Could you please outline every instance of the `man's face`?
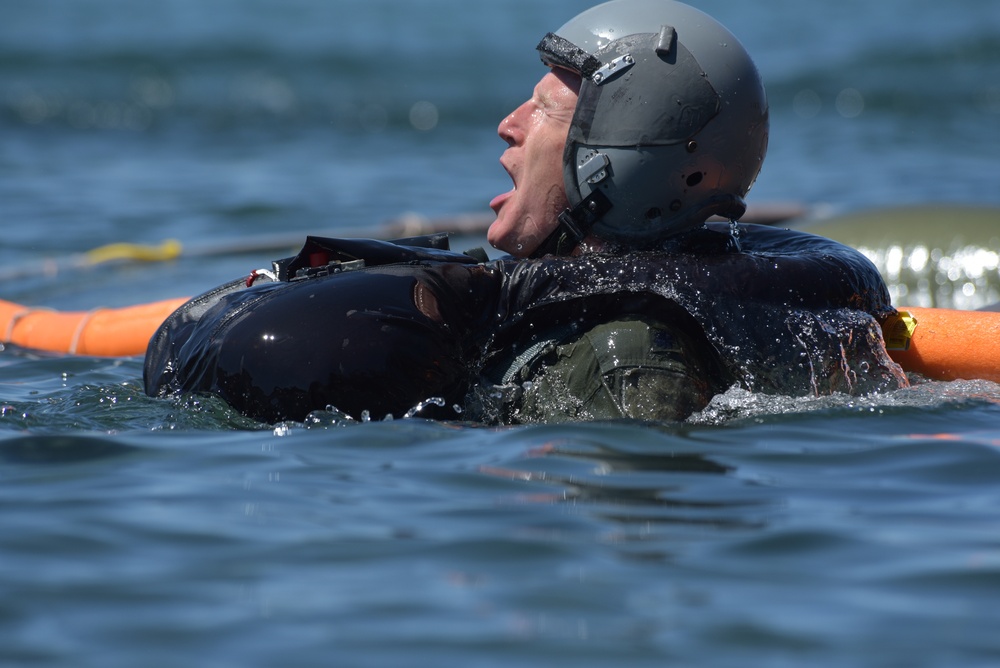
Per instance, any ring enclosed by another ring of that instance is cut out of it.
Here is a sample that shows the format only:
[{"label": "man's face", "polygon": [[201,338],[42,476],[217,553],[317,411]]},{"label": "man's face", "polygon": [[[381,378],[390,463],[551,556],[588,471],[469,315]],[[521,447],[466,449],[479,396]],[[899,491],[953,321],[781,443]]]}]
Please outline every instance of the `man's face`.
[{"label": "man's face", "polygon": [[562,164],[563,151],[576,104],[580,83],[580,77],[565,70],[554,69],[544,76],[536,86],[531,98],[516,109],[499,124],[498,135],[510,145],[500,158],[501,164],[511,177],[514,184],[513,189],[494,198],[490,204],[497,216],[488,231],[488,241],[494,247],[518,257],[529,256],[557,226],[557,217],[568,205],[564,183]]}]

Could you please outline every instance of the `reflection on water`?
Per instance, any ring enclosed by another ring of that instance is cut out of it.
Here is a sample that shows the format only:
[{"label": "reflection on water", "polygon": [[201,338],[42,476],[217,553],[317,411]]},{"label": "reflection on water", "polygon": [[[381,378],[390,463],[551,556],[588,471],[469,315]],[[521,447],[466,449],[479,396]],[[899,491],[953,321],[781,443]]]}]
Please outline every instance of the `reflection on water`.
[{"label": "reflection on water", "polygon": [[837,217],[803,221],[798,225],[802,230],[828,237],[858,249],[873,262],[887,283],[894,304],[918,307],[933,307],[969,310],[983,308],[1000,302],[1000,209],[985,206],[953,205],[904,206],[853,212]]},{"label": "reflection on water", "polygon": [[955,308],[965,310],[979,309],[1000,302],[1000,235],[987,247],[971,245],[945,247],[929,247],[923,244],[899,245],[876,249],[863,247],[858,248],[873,261],[887,281],[894,302],[913,306]]},{"label": "reflection on water", "polygon": [[58,465],[100,461],[123,456],[135,451],[134,447],[117,440],[84,435],[63,434],[44,436],[29,435],[11,438],[0,441],[0,461],[10,464]]},{"label": "reflection on water", "polygon": [[769,516],[782,508],[771,491],[737,474],[736,467],[700,450],[700,445],[688,440],[684,426],[645,424],[646,438],[663,438],[671,447],[630,446],[613,440],[597,441],[606,429],[614,425],[595,423],[593,433],[582,438],[558,438],[532,450],[534,457],[520,462],[518,468],[480,466],[480,474],[523,482],[546,490],[517,496],[521,503],[566,505],[599,523],[600,542],[613,546],[618,555],[642,561],[673,560],[696,535],[699,541],[721,532],[752,532],[766,528]]}]

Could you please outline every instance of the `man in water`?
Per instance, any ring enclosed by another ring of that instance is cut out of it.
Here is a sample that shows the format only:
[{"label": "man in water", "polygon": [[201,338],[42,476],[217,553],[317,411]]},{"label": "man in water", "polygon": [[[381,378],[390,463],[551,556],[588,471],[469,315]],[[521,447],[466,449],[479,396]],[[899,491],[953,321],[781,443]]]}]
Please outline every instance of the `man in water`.
[{"label": "man in water", "polygon": [[541,41],[538,50],[549,69],[526,101],[500,123],[499,135],[508,145],[500,160],[514,187],[490,202],[496,216],[487,240],[515,258],[486,264],[410,244],[309,239],[300,255],[275,264],[273,275],[232,282],[191,301],[167,320],[150,342],[145,369],[147,393],[209,390],[247,414],[271,421],[301,418],[330,404],[354,416],[398,414],[431,397],[447,409],[465,402],[465,416],[503,423],[589,419],[684,419],[733,383],[753,391],[788,393],[868,392],[905,385],[905,376],[885,353],[877,320],[892,314],[887,291],[875,268],[855,251],[811,235],[749,226],[705,223],[713,215],[736,221],[745,211],[745,197],[760,170],[768,139],[768,110],[761,79],[750,57],[731,33],[704,13],[673,0],[613,0],[584,12]]},{"label": "man in water", "polygon": [[[767,142],[767,105],[759,75],[737,40],[715,21],[680,3],[625,0],[600,5],[576,17],[538,45],[543,61],[552,68],[537,84],[531,97],[499,123],[498,134],[509,146],[500,160],[515,186],[489,203],[497,217],[487,233],[490,244],[517,257],[537,257],[549,252],[576,255],[586,252],[658,247],[670,237],[697,227],[718,210],[738,218],[743,208],[742,200],[758,172]],[[719,379],[706,368],[707,353],[684,327],[636,315],[597,325],[589,331],[555,338],[531,359],[517,361],[525,366],[517,375],[530,389],[518,398],[511,417],[520,420],[610,418],[679,419],[701,407],[721,388]],[[611,194],[614,220],[607,224],[599,216],[573,221],[567,191],[574,193],[577,206],[589,192]],[[711,70],[708,76],[688,46],[700,51]],[[628,98],[624,103],[602,102],[602,97]],[[582,84],[587,87],[584,107],[579,104]]]},{"label": "man in water", "polygon": [[[637,315],[599,324],[586,332],[555,336],[531,358],[517,360],[522,369],[502,369],[503,374],[515,373],[519,385],[528,391],[515,393],[505,411],[505,421],[554,421],[570,419],[682,419],[705,404],[720,388],[701,363],[705,351],[696,350],[695,341],[680,328]],[[487,240],[494,247],[522,259],[555,250],[574,255],[607,250],[615,246],[591,232],[561,249],[552,249],[550,240],[560,227],[560,216],[570,210],[563,171],[563,155],[577,105],[582,79],[581,74],[555,66],[536,84],[532,96],[499,123],[498,134],[509,145],[499,161],[513,181],[513,188],[489,202],[497,217],[488,230]],[[617,251],[628,252],[628,245]]]}]

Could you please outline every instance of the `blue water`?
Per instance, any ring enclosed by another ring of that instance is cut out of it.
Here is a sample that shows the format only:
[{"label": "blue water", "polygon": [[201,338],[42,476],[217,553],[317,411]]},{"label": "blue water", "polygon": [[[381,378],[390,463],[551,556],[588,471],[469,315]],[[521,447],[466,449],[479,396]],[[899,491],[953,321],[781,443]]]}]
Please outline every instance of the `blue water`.
[{"label": "blue water", "polygon": [[[346,424],[323,412],[304,424],[258,425],[206,398],[149,399],[141,391],[141,361],[45,356],[9,347],[0,352],[0,664],[73,666],[422,665],[989,666],[999,663],[1000,386],[986,382],[927,383],[881,397],[805,399],[724,394],[686,424],[590,424],[502,429],[416,421]],[[589,3],[566,0],[485,3],[287,0],[139,3],[128,0],[40,0],[0,5],[0,267],[13,269],[0,298],[59,308],[86,309],[196,293],[249,271],[283,252],[223,254],[226,249],[276,234],[370,230],[407,212],[435,218],[487,212],[489,198],[509,188],[494,127],[542,74],[533,49],[539,38]],[[1000,204],[1000,4],[991,0],[842,2],[714,0],[698,3],[737,33],[760,65],[772,105],[772,146],[751,202],[799,202],[812,211],[848,212],[898,204]],[[173,236],[199,252],[173,262],[46,273],[46,264],[116,240],[153,244]]]}]

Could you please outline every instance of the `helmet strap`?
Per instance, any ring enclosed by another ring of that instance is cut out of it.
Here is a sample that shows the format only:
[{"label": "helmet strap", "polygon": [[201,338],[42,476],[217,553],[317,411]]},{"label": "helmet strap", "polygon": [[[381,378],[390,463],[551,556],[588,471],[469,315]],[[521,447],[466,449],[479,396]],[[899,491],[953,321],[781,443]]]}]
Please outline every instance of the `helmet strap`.
[{"label": "helmet strap", "polygon": [[564,210],[558,217],[558,224],[551,234],[541,243],[529,257],[537,258],[547,255],[568,255],[587,237],[595,223],[611,209],[612,205],[607,196],[599,190],[594,190],[575,206]]}]

